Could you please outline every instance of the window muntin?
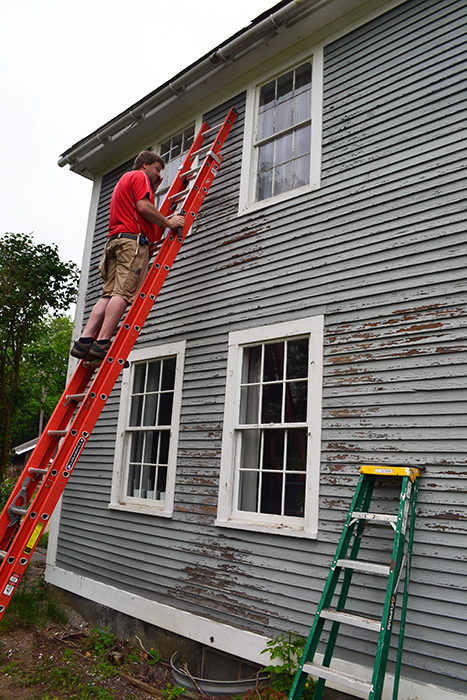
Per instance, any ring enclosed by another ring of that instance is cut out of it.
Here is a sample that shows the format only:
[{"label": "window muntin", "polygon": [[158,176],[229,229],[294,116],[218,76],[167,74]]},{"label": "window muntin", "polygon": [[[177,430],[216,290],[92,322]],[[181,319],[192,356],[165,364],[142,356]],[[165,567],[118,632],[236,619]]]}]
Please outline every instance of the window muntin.
[{"label": "window muntin", "polygon": [[256,201],[261,201],[310,184],[311,158],[311,94],[312,86],[311,81],[312,69],[311,62],[308,61],[260,87],[257,120],[257,135],[255,146],[257,153],[256,184]]}]

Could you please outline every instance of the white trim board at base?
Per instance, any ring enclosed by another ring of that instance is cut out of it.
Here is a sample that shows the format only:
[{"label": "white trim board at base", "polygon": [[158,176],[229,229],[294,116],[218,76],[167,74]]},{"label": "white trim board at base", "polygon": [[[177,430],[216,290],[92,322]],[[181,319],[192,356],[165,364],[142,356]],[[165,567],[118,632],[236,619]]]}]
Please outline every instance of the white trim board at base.
[{"label": "white trim board at base", "polygon": [[[268,659],[260,653],[266,648],[268,639],[260,635],[217,622],[159,603],[51,565],[46,565],[46,581],[52,585],[119,612],[144,621],[157,627],[232,655],[260,664],[268,664]],[[426,700],[465,700],[465,696],[433,685],[417,683],[401,678],[398,700],[412,700],[417,697]],[[355,665],[336,660],[335,669],[354,676],[360,676],[363,670]],[[388,674],[382,700],[391,700],[393,677]],[[329,687],[340,688],[329,682]],[[317,662],[322,660],[317,654]],[[368,674],[370,669],[365,669]]]}]

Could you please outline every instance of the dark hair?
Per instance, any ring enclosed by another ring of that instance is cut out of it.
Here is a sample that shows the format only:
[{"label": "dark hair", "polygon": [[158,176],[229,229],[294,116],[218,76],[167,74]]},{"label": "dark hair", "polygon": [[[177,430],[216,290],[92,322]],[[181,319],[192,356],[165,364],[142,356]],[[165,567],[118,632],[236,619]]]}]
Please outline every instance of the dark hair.
[{"label": "dark hair", "polygon": [[162,169],[165,167],[165,162],[161,157],[149,150],[144,150],[136,157],[133,165],[133,169],[137,170],[141,169],[144,163],[151,164],[157,162],[161,165]]}]

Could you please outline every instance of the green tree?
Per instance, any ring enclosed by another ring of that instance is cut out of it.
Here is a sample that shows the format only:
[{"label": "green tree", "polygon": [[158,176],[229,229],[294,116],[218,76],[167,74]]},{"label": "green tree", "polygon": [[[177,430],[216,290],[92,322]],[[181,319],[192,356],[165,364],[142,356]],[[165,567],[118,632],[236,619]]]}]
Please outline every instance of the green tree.
[{"label": "green tree", "polygon": [[34,340],[25,345],[21,364],[17,394],[13,410],[12,431],[12,444],[17,445],[32,439],[41,433],[60,397],[65,386],[73,324],[71,318],[65,315],[55,318],[49,315],[43,321]]},{"label": "green tree", "polygon": [[61,262],[56,245],[35,244],[31,235],[7,233],[0,240],[0,480],[2,479],[9,461],[12,432],[12,424],[17,396],[25,347],[37,340],[43,328],[44,320],[48,315],[57,316],[68,310],[70,306],[76,299],[78,276],[78,270],[74,262]]}]

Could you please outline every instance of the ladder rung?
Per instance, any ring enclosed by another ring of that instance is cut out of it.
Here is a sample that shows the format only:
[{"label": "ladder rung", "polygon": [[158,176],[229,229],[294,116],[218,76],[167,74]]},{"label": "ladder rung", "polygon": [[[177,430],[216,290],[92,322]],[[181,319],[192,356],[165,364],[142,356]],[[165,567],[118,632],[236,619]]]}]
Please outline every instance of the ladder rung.
[{"label": "ladder rung", "polygon": [[47,434],[51,437],[64,437],[66,436],[68,431],[64,430],[48,430],[48,432]]},{"label": "ladder rung", "polygon": [[206,138],[210,135],[218,132],[222,125],[222,123],[221,123],[209,128],[207,131],[203,132],[203,137]]},{"label": "ladder rung", "polygon": [[0,560],[1,560],[5,559],[8,553],[4,550],[0,550]]},{"label": "ladder rung", "polygon": [[320,614],[320,617],[344,624],[353,626],[378,632],[381,630],[381,621],[372,618],[368,618],[352,613],[351,613],[329,609],[323,609]]},{"label": "ladder rung", "polygon": [[198,149],[198,150],[193,152],[191,155],[191,159],[193,159],[197,156],[204,151],[207,151],[211,149],[211,143],[207,144],[205,144]]},{"label": "ladder rung", "polygon": [[169,200],[172,202],[180,200],[186,197],[190,191],[190,187],[176,194],[169,197]]},{"label": "ladder rung", "polygon": [[65,403],[69,402],[70,401],[74,401],[78,402],[83,400],[86,396],[86,393],[82,393],[78,394],[74,394],[66,395],[66,398]]},{"label": "ladder rung", "polygon": [[47,474],[48,470],[47,468],[43,468],[30,467],[29,466],[28,471],[30,474],[36,474],[43,475]]},{"label": "ladder rung", "polygon": [[375,522],[377,524],[390,524],[397,523],[397,515],[392,515],[379,513],[375,513],[359,512],[357,511],[352,513],[352,518],[358,520],[356,519],[371,521]]},{"label": "ladder rung", "polygon": [[338,672],[329,668],[313,663],[307,663],[303,665],[303,671],[316,677],[334,681],[351,689],[367,693],[371,692],[372,687],[372,683],[362,680],[341,672]]},{"label": "ladder rung", "polygon": [[188,170],[180,174],[180,179],[187,180],[193,179],[198,173],[199,172],[199,168],[194,168],[189,170]]},{"label": "ladder rung", "polygon": [[339,559],[337,562],[337,566],[344,568],[350,568],[360,572],[378,574],[388,576],[390,571],[390,567],[388,566],[374,563],[355,560],[343,559]]},{"label": "ladder rung", "polygon": [[8,510],[17,515],[23,516],[27,514],[28,510],[27,508],[23,508],[15,506],[11,506]]}]

